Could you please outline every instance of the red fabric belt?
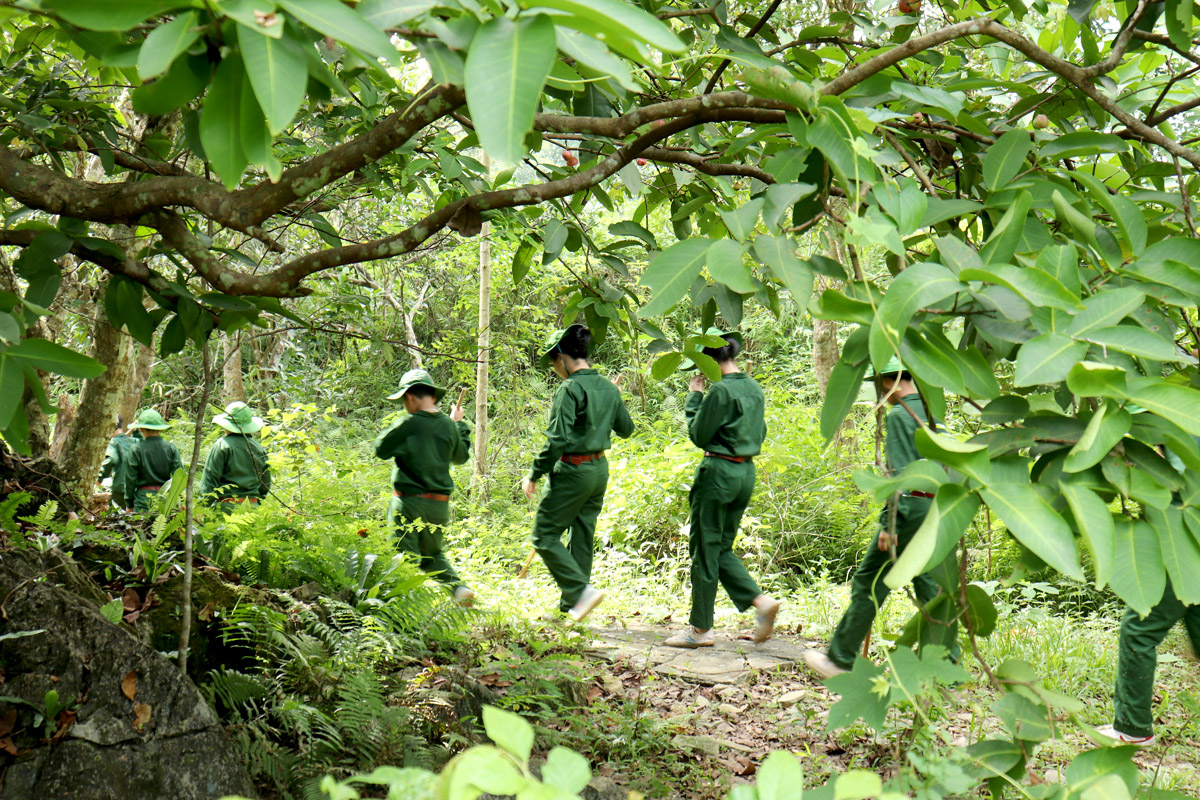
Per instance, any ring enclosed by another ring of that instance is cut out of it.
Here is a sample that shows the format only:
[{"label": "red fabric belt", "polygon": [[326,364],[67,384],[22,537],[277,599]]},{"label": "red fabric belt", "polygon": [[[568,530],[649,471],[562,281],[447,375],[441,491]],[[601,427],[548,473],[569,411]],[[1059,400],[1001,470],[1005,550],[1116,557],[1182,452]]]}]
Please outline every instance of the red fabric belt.
[{"label": "red fabric belt", "polygon": [[259,498],[251,497],[226,497],[219,500],[223,502],[242,503],[247,502],[255,504],[260,502]]},{"label": "red fabric belt", "polygon": [[931,499],[935,497],[935,494],[926,492],[916,491],[915,490],[910,492],[911,495],[915,497],[929,498]]},{"label": "red fabric belt", "polygon": [[450,496],[446,494],[430,493],[408,494],[402,494],[394,490],[393,495],[398,498],[409,497],[417,497],[439,501],[449,501]]},{"label": "red fabric belt", "polygon": [[161,490],[162,486],[160,485],[146,485],[138,487],[139,490],[148,490],[157,491]]},{"label": "red fabric belt", "polygon": [[596,452],[598,453],[578,454],[568,454],[561,456],[560,461],[576,465],[605,458],[605,452]]},{"label": "red fabric belt", "polygon": [[732,456],[708,451],[705,451],[703,456],[708,457],[718,458],[736,463],[751,462],[753,457]]}]

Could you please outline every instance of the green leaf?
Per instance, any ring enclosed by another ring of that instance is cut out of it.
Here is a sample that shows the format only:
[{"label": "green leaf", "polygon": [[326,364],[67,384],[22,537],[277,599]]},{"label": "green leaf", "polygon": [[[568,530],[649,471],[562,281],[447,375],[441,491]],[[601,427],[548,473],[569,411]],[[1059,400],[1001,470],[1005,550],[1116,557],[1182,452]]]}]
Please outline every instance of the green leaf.
[{"label": "green leaf", "polygon": [[6,351],[6,355],[11,358],[16,358],[37,369],[73,378],[94,378],[104,373],[106,368],[94,359],[44,339],[35,338],[23,340],[19,345],[9,347]]},{"label": "green leaf", "polygon": [[919,309],[930,306],[961,291],[965,287],[951,271],[932,262],[920,262],[904,270],[892,282],[878,307],[875,324],[871,327],[870,340],[871,361],[878,368],[884,367],[888,360],[897,353],[902,339],[913,317]]},{"label": "green leaf", "polygon": [[274,138],[268,130],[264,114],[255,97],[249,77],[243,69],[243,84],[239,97],[240,104],[238,116],[240,139],[244,155],[250,163],[265,168],[271,181],[278,181],[282,173],[282,165],[276,157],[273,151]]},{"label": "green leaf", "polygon": [[982,208],[982,204],[972,200],[956,199],[929,198],[926,212],[919,227],[931,227],[950,219],[972,214]]},{"label": "green leaf", "polygon": [[643,226],[635,222],[627,220],[609,225],[608,232],[614,236],[630,236],[639,240],[646,244],[647,248],[651,250],[656,250],[660,249],[657,241],[653,234]]},{"label": "green leaf", "polygon": [[1095,587],[1101,590],[1109,581],[1113,573],[1115,558],[1115,530],[1113,518],[1104,502],[1091,490],[1074,482],[1062,482],[1060,489],[1070,508],[1075,525],[1090,553],[1095,572]]},{"label": "green leaf", "polygon": [[992,368],[980,350],[972,345],[964,349],[958,351],[958,365],[961,370],[966,384],[967,394],[975,398],[990,400],[997,398],[1001,393],[1000,387]]},{"label": "green leaf", "polygon": [[579,794],[588,784],[591,779],[591,772],[587,759],[581,755],[564,747],[556,746],[549,753],[542,769],[541,777],[543,781],[571,795]]},{"label": "green leaf", "polygon": [[[1018,191],[1015,200],[1010,204],[984,245],[980,249],[980,256],[988,266],[1007,265],[1021,243],[1032,204],[1032,195],[1025,189]],[[1047,274],[1038,270],[1031,270],[1028,279]],[[1079,300],[1072,294],[1067,293],[1071,303],[1077,305]],[[1001,271],[1007,267],[1000,266]],[[1048,279],[1057,283],[1047,275]]]},{"label": "green leaf", "polygon": [[1007,484],[999,491],[981,490],[980,494],[989,507],[996,513],[1017,540],[1045,562],[1062,574],[1083,581],[1083,574],[1073,536],[1066,523],[1032,487]]},{"label": "green leaf", "polygon": [[918,380],[960,395],[967,394],[965,382],[956,358],[930,343],[921,333],[911,328],[905,332],[900,349],[900,360]]},{"label": "green leaf", "polygon": [[1088,348],[1088,344],[1079,342],[1057,333],[1049,333],[1032,339],[1024,344],[1018,353],[1015,365],[1014,386],[1030,386],[1042,384],[1052,384],[1064,380],[1072,367],[1084,358]]},{"label": "green leaf", "polygon": [[0,339],[15,343],[21,338],[22,328],[17,317],[10,313],[4,312],[0,312]]},{"label": "green leaf", "polygon": [[1093,331],[1114,326],[1120,322],[1145,302],[1145,294],[1133,288],[1108,289],[1084,300],[1083,310],[1076,314],[1066,332],[1070,336],[1082,338]]},{"label": "green leaf", "polygon": [[873,181],[876,176],[874,168],[863,160],[857,157],[848,141],[853,141],[853,131],[848,129],[846,123],[835,113],[823,108],[819,118],[809,126],[808,133],[809,144],[819,150],[836,173],[839,173],[844,181]]},{"label": "green leaf", "polygon": [[698,276],[705,263],[708,252],[714,241],[707,238],[694,238],[681,241],[659,253],[649,265],[639,281],[640,285],[648,286],[652,292],[651,300],[638,311],[640,317],[654,316],[663,313],[681,299]]},{"label": "green leaf", "polygon": [[[834,800],[863,800],[882,794],[882,780],[877,774],[863,770],[857,769],[848,771],[838,776],[835,781]],[[795,797],[799,795],[798,789],[800,785],[795,784],[791,795],[780,795],[780,797]]]},{"label": "green leaf", "polygon": [[1163,561],[1175,594],[1182,603],[1189,606],[1200,605],[1200,581],[1196,580],[1200,573],[1200,545],[1187,529],[1182,508],[1170,505],[1162,509],[1151,507],[1145,509],[1148,522],[1157,534]]},{"label": "green leaf", "polygon": [[22,370],[18,361],[0,349],[0,430],[7,429],[14,413],[21,402],[24,390],[24,380]]},{"label": "green leaf", "polygon": [[1141,616],[1145,617],[1162,598],[1166,587],[1166,576],[1157,535],[1149,524],[1142,521],[1134,521],[1122,518],[1116,521],[1115,534],[1115,564],[1110,584],[1114,592]]},{"label": "green leaf", "polygon": [[1171,421],[1193,436],[1200,436],[1200,392],[1185,386],[1169,383],[1157,378],[1143,378],[1130,381],[1129,400]]},{"label": "green leaf", "polygon": [[1040,269],[1032,268],[1020,268],[1009,265],[994,265],[984,269],[971,268],[960,270],[958,278],[963,281],[982,281],[1003,286],[1015,292],[1036,306],[1048,306],[1073,312],[1082,307],[1078,297],[1064,286],[1055,278]]},{"label": "green leaf", "polygon": [[754,241],[753,250],[758,259],[769,267],[777,278],[781,281],[793,299],[801,308],[805,307],[812,293],[813,283],[813,272],[807,263],[801,261],[795,254],[795,244],[789,237],[760,235]]},{"label": "green leaf", "polygon": [[982,169],[985,185],[992,191],[997,191],[1010,183],[1021,170],[1032,147],[1032,143],[1028,132],[1021,129],[1013,129],[1001,136],[988,149],[983,159]]},{"label": "green leaf", "polygon": [[199,32],[196,28],[197,16],[196,12],[188,12],[163,25],[158,26],[148,34],[139,51],[137,66],[138,75],[144,81],[157,76],[166,71],[176,57],[188,49],[199,37]]},{"label": "green leaf", "polygon": [[800,788],[803,784],[803,772],[797,757],[786,750],[775,750],[768,755],[757,772],[756,778],[757,800],[792,800],[799,797]]},{"label": "green leaf", "polygon": [[1159,336],[1143,328],[1125,325],[1093,330],[1085,335],[1076,337],[1102,347],[1135,356],[1158,361],[1177,361],[1182,359],[1183,355],[1176,347]]},{"label": "green leaf", "polygon": [[389,61],[393,65],[399,68],[405,66],[397,51],[386,35],[366,21],[360,14],[337,0],[277,0],[278,4],[294,17],[314,29],[366,54]]},{"label": "green leaf", "polygon": [[532,261],[535,245],[531,242],[523,240],[514,255],[512,265],[512,279],[514,285],[520,283],[528,273]]},{"label": "green leaf", "polygon": [[[446,83],[461,85],[465,84],[465,64],[463,58],[459,53],[452,50],[440,41],[435,39],[419,39],[416,43],[416,47],[429,66],[433,80],[437,83]],[[498,188],[508,181],[499,181],[493,185]],[[510,171],[508,178],[512,176]]]},{"label": "green leaf", "polygon": [[42,0],[42,9],[56,14],[77,27],[98,31],[124,31],[141,23],[153,16],[179,6],[181,2],[169,0]]},{"label": "green leaf", "polygon": [[[1125,785],[1125,799],[1136,793],[1139,785],[1139,776],[1137,764],[1131,760],[1131,748],[1125,747],[1108,748],[1108,746],[1084,752],[1075,757],[1063,772],[1064,782],[1071,786],[1072,792],[1090,790],[1091,786],[1102,779],[1115,778]],[[1108,789],[1102,794],[1090,797],[1087,793],[1081,794],[1081,800],[1099,800],[1103,797],[1115,798],[1114,790]]]},{"label": "green leaf", "polygon": [[986,445],[962,442],[947,435],[935,432],[922,425],[914,435],[915,442],[918,452],[924,457],[940,462],[985,485],[989,482],[991,478],[989,454]]},{"label": "green leaf", "polygon": [[765,203],[765,198],[757,197],[730,211],[721,211],[720,214],[731,236],[739,242],[744,242],[754,230],[759,214]]},{"label": "green leaf", "polygon": [[900,588],[933,566],[942,562],[955,548],[978,511],[980,501],[979,496],[959,484],[947,483],[938,488],[930,509],[918,531],[904,548],[896,562],[884,576],[884,583],[891,589]]},{"label": "green leaf", "polygon": [[1113,134],[1090,131],[1081,131],[1060,136],[1043,145],[1038,153],[1038,159],[1063,159],[1105,153],[1123,153],[1129,150],[1128,142]]},{"label": "green leaf", "polygon": [[369,24],[378,29],[383,29],[395,27],[414,19],[437,6],[439,0],[363,0],[358,7],[358,11]]},{"label": "green leaf", "polygon": [[527,763],[531,752],[534,740],[534,731],[531,725],[517,714],[499,709],[493,706],[485,705],[482,714],[485,731],[495,744],[518,759],[522,763]]},{"label": "green leaf", "polygon": [[885,502],[896,492],[922,491],[931,494],[936,493],[942,485],[949,481],[949,477],[944,467],[938,463],[924,459],[919,459],[910,463],[897,475],[890,477],[883,477],[871,470],[856,470],[851,474],[856,485],[865,492],[871,494],[877,502]]},{"label": "green leaf", "polygon": [[246,72],[255,96],[266,118],[269,132],[275,137],[290,124],[304,100],[307,84],[307,64],[305,56],[299,45],[286,36],[277,39],[257,33],[239,25],[239,41]]},{"label": "green leaf", "polygon": [[242,62],[237,59],[224,59],[219,65],[205,101],[200,120],[200,134],[205,152],[212,167],[222,180],[227,190],[235,189],[248,162],[241,143],[240,109],[244,80]]},{"label": "green leaf", "polygon": [[998,616],[998,612],[993,601],[984,588],[975,583],[971,583],[966,588],[967,613],[976,635],[986,637],[993,633]]},{"label": "green leaf", "polygon": [[1156,261],[1146,256],[1157,246],[1153,245],[1145,251],[1142,258],[1121,268],[1121,274],[1136,276],[1152,283],[1166,286],[1184,293],[1193,299],[1200,297],[1200,272],[1183,262],[1172,260]]},{"label": "green leaf", "polygon": [[651,374],[654,379],[659,381],[664,380],[671,375],[677,370],[683,359],[683,354],[676,352],[668,352],[660,355],[653,363],[651,367]]},{"label": "green leaf", "polygon": [[718,282],[741,294],[753,293],[756,289],[750,269],[743,262],[743,247],[738,242],[728,239],[719,239],[713,242],[706,255],[706,265],[711,276]]},{"label": "green leaf", "polygon": [[1098,464],[1125,435],[1129,431],[1132,421],[1131,415],[1123,409],[1117,407],[1113,401],[1109,400],[1094,412],[1082,436],[1069,452],[1063,465],[1064,471],[1071,473],[1079,472]]},{"label": "green leaf", "polygon": [[828,678],[824,684],[833,692],[841,695],[841,699],[830,708],[827,723],[827,730],[834,730],[852,724],[860,717],[870,726],[877,730],[882,729],[890,703],[892,691],[885,674],[885,667],[876,665],[861,656],[856,659],[851,671]]},{"label": "green leaf", "polygon": [[1011,733],[1015,739],[1033,742],[1039,742],[1048,739],[1053,733],[1053,728],[1049,719],[1049,710],[1042,704],[1036,703],[1016,692],[1009,691],[992,706],[993,711]]},{"label": "green leaf", "polygon": [[667,53],[680,53],[686,50],[684,43],[660,20],[635,5],[617,0],[519,0],[522,8],[538,7],[555,9],[568,12],[568,18],[556,17],[560,24],[564,24],[606,41],[609,45],[632,40],[644,42]]},{"label": "green leaf", "polygon": [[[826,442],[831,441],[860,393],[863,379],[869,365],[866,360],[856,365],[852,365],[840,360],[833,368],[827,388],[824,402],[821,409],[820,430]],[[866,332],[861,328],[857,330]]]},{"label": "green leaf", "polygon": [[202,55],[188,55],[174,60],[166,74],[152,82],[136,88],[131,94],[132,103],[135,110],[150,116],[163,116],[182,107],[200,95],[209,81],[211,70],[207,57]]},{"label": "green leaf", "polygon": [[220,12],[237,21],[241,25],[264,35],[278,38],[283,34],[285,17],[274,13],[276,9],[275,0],[210,0]]},{"label": "green leaf", "polygon": [[465,74],[466,97],[481,145],[495,160],[516,164],[526,151],[524,140],[531,128],[544,86],[557,53],[554,23],[547,15],[538,14],[532,17],[524,16],[515,21],[504,17],[493,18],[480,27],[472,43],[466,59]]}]

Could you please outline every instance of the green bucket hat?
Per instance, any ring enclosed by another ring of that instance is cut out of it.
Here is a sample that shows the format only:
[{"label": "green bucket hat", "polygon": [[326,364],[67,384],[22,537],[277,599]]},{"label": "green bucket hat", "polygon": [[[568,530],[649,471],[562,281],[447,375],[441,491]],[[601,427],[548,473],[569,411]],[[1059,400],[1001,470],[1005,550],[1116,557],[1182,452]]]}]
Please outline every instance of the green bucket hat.
[{"label": "green bucket hat", "polygon": [[559,351],[559,347],[562,341],[567,335],[571,331],[576,328],[586,328],[586,326],[577,323],[571,325],[566,328],[556,330],[546,338],[543,347],[543,353],[539,358],[537,363],[540,370],[546,370],[550,368],[554,355]]},{"label": "green bucket hat", "polygon": [[412,386],[421,385],[427,386],[434,390],[435,401],[440,401],[447,391],[436,384],[427,370],[423,369],[412,369],[403,374],[397,391],[386,398],[390,400],[400,400]]},{"label": "green bucket hat", "polygon": [[215,416],[212,421],[219,426],[233,433],[250,434],[260,430],[264,424],[263,419],[254,415],[251,408],[243,402],[236,401],[226,406],[224,412]]},{"label": "green bucket hat", "polygon": [[893,356],[889,360],[883,369],[877,372],[874,370],[873,366],[868,368],[867,374],[863,378],[864,381],[872,380],[878,377],[882,377],[896,374],[907,371],[906,369],[897,357]]},{"label": "green bucket hat", "polygon": [[146,409],[140,412],[134,423],[130,425],[130,429],[137,428],[155,430],[165,430],[173,426],[169,423],[166,423],[160,413],[153,409]]}]

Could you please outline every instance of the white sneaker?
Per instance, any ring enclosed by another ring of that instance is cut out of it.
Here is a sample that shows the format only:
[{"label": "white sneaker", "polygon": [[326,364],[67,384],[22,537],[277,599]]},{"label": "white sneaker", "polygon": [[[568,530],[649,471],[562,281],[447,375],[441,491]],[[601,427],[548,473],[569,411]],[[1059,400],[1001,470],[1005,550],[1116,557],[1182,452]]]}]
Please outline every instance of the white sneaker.
[{"label": "white sneaker", "polygon": [[463,608],[470,608],[473,606],[476,594],[470,588],[464,585],[460,585],[454,589],[453,596],[454,601]]},{"label": "white sneaker", "polygon": [[772,634],[776,617],[780,608],[780,602],[768,596],[761,607],[756,605],[756,627],[753,639],[754,643],[761,643],[769,639]]},{"label": "white sneaker", "polygon": [[582,621],[603,599],[604,593],[595,589],[589,585],[584,590],[576,604],[568,613],[571,619],[577,622]]},{"label": "white sneaker", "polygon": [[1142,737],[1133,736],[1119,731],[1112,725],[1105,725],[1096,729],[1099,733],[1116,741],[1121,744],[1131,744],[1140,747],[1146,747],[1153,746],[1156,740],[1153,735]]},{"label": "white sneaker", "polygon": [[686,630],[668,638],[664,643],[666,646],[690,649],[713,646],[715,642],[715,635],[712,629],[704,632],[697,632],[694,628],[689,626]]},{"label": "white sneaker", "polygon": [[809,649],[804,652],[803,656],[804,660],[808,667],[818,674],[821,678],[825,679],[848,672],[849,671],[837,665],[829,658],[827,654],[817,650]]}]

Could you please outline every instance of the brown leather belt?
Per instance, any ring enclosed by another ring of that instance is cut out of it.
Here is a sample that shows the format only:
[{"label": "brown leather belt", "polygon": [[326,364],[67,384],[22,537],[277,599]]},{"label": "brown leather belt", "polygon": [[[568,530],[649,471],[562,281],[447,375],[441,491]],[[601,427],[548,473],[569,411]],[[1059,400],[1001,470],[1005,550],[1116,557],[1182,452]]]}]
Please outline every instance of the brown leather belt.
[{"label": "brown leather belt", "polygon": [[446,494],[430,493],[408,494],[402,494],[394,490],[393,495],[398,498],[409,497],[416,497],[439,501],[449,501],[450,496]]},{"label": "brown leather belt", "polygon": [[935,494],[926,492],[918,491],[914,491],[909,492],[911,496],[931,499],[935,497]]},{"label": "brown leather belt", "polygon": [[705,451],[703,456],[717,458],[736,463],[752,462],[753,457],[746,457],[726,455],[709,451]]},{"label": "brown leather belt", "polygon": [[582,454],[567,454],[560,457],[560,461],[576,465],[605,458],[605,452],[601,452]]},{"label": "brown leather belt", "polygon": [[224,498],[219,498],[221,502],[242,503],[248,502],[254,504],[260,503],[260,499],[255,497],[222,497]]},{"label": "brown leather belt", "polygon": [[146,485],[138,487],[138,490],[148,490],[157,491],[161,490],[162,486],[160,485]]}]

